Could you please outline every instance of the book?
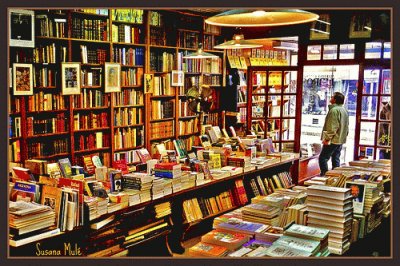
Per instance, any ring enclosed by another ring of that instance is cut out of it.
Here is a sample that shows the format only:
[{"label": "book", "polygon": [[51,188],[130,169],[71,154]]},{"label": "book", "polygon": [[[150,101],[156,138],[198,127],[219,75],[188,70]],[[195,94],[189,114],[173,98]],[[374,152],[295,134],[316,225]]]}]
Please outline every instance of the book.
[{"label": "book", "polygon": [[355,181],[347,181],[346,180],[345,187],[350,189],[353,200],[353,212],[356,214],[363,214],[364,210],[365,195],[366,189],[366,184],[364,183],[359,182]]},{"label": "book", "polygon": [[218,230],[212,230],[212,231],[206,234],[201,237],[201,241],[204,243],[208,243],[218,245],[225,247],[229,250],[231,251],[235,250],[241,246],[249,240],[249,236],[244,234],[236,233],[231,233]]},{"label": "book", "polygon": [[195,245],[189,248],[188,252],[189,256],[196,257],[222,257],[227,254],[228,250],[227,248],[220,246],[212,244],[200,242]]},{"label": "book", "polygon": [[59,167],[61,171],[63,177],[68,178],[70,178],[72,174],[72,170],[71,168],[72,166],[70,161],[69,158],[63,158],[58,160]]},{"label": "book", "polygon": [[55,212],[56,218],[56,224],[58,228],[59,222],[59,218],[58,218],[60,210],[61,196],[62,192],[60,188],[44,185],[42,188],[41,200],[41,204],[48,206],[50,206],[53,211]]},{"label": "book", "polygon": [[17,180],[26,181],[34,181],[35,179],[30,170],[26,168],[18,167],[13,167],[12,169],[15,175]]},{"label": "book", "polygon": [[60,234],[60,229],[58,228],[51,230],[46,230],[45,232],[37,234],[37,233],[30,235],[32,236],[16,239],[10,239],[9,242],[10,246],[14,247],[18,247],[44,239],[55,236]]},{"label": "book", "polygon": [[105,219],[95,223],[92,223],[90,226],[91,229],[97,230],[105,226],[110,223],[115,219],[115,215],[111,215],[111,216]]},{"label": "book", "polygon": [[14,186],[12,189],[10,196],[10,200],[15,201],[35,202],[39,203],[40,201],[40,196],[39,185],[32,183],[21,181],[16,181]]}]

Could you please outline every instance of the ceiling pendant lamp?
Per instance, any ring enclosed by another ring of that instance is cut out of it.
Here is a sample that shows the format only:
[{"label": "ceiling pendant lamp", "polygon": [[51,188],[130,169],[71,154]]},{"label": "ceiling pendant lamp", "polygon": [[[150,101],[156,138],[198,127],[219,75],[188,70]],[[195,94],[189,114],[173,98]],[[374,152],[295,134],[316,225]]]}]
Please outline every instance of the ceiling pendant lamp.
[{"label": "ceiling pendant lamp", "polygon": [[242,34],[236,34],[233,36],[233,40],[228,41],[218,45],[214,46],[214,49],[236,49],[255,48],[262,47],[262,44],[255,43],[247,40],[244,40],[244,35]]},{"label": "ceiling pendant lamp", "polygon": [[317,14],[306,11],[295,9],[287,9],[265,10],[250,10],[237,9],[224,12],[209,18],[204,21],[209,24],[218,26],[237,27],[248,27],[271,26],[280,26],[297,24],[311,22],[316,20],[320,17]]},{"label": "ceiling pendant lamp", "polygon": [[215,58],[219,58],[218,56],[210,53],[204,52],[202,48],[202,44],[200,43],[196,52],[190,53],[182,57],[185,59],[202,59]]}]

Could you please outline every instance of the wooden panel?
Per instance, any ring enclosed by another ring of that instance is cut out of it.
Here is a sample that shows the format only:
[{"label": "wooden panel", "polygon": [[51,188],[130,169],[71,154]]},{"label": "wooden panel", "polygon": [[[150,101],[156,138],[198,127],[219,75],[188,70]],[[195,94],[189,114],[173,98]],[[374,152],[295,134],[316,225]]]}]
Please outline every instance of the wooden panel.
[{"label": "wooden panel", "polygon": [[301,159],[299,162],[299,166],[298,183],[300,185],[305,181],[310,178],[319,175],[320,171],[318,160],[319,156],[317,155],[305,159]]}]

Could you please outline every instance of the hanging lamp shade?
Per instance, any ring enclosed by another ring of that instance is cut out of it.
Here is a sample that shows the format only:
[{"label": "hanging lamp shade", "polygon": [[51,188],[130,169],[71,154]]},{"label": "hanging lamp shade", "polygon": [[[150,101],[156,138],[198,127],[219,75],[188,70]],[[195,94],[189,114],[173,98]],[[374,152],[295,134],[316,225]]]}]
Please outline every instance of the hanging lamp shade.
[{"label": "hanging lamp shade", "polygon": [[255,48],[262,47],[262,44],[255,43],[247,40],[244,40],[244,35],[242,34],[236,34],[233,36],[233,40],[228,41],[218,45],[214,46],[214,49],[236,49]]},{"label": "hanging lamp shade", "polygon": [[209,18],[204,21],[209,24],[218,26],[239,27],[247,27],[270,26],[277,26],[290,25],[311,22],[316,20],[320,17],[317,14],[306,11],[295,9],[259,10],[250,10],[237,9],[224,12]]},{"label": "hanging lamp shade", "polygon": [[198,47],[199,47],[196,52],[190,53],[182,57],[185,59],[201,59],[214,58],[218,58],[218,56],[213,54],[209,53],[203,51],[201,43],[200,43]]}]

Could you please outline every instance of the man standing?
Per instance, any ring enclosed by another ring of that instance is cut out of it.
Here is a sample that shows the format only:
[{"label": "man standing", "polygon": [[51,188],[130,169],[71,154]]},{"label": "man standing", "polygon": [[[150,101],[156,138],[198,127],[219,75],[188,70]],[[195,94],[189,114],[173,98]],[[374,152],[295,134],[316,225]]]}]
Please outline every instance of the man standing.
[{"label": "man standing", "polygon": [[343,106],[345,96],[339,92],[335,92],[330,100],[329,111],[326,117],[323,129],[321,138],[323,146],[319,158],[320,175],[324,176],[328,169],[327,161],[331,158],[332,160],[332,169],[340,166],[340,155],[342,146],[346,141],[347,136],[349,131],[349,118],[347,110]]}]

